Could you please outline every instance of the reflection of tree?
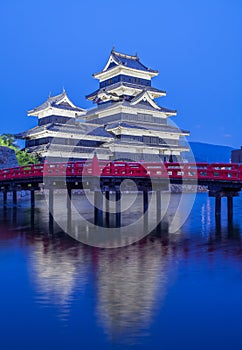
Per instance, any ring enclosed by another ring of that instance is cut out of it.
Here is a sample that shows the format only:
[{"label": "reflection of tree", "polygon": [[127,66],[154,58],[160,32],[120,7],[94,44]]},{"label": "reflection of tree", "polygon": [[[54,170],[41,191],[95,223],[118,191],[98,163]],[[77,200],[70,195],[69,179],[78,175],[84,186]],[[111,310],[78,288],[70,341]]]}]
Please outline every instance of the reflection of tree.
[{"label": "reflection of tree", "polygon": [[163,250],[161,242],[157,240],[153,241],[147,239],[141,243],[116,250],[108,250],[100,251],[98,257],[98,271],[97,275],[98,301],[98,314],[100,321],[104,326],[109,335],[133,332],[148,326],[152,320],[157,302],[160,306],[161,300],[165,297],[168,279],[168,264],[170,253],[169,249]]}]

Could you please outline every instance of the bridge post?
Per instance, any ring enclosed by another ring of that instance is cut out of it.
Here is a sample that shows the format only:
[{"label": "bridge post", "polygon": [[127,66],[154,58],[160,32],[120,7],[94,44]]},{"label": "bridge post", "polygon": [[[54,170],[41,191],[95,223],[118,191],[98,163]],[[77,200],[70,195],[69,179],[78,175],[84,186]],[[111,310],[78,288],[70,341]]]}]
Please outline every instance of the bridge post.
[{"label": "bridge post", "polygon": [[215,198],[215,213],[216,217],[220,217],[221,215],[221,197],[220,195],[216,195]]},{"label": "bridge post", "polygon": [[67,230],[70,231],[71,229],[72,215],[71,206],[72,192],[72,188],[68,186],[67,189],[67,200],[66,204],[67,208]]},{"label": "bridge post", "polygon": [[12,191],[13,197],[13,206],[17,206],[17,191],[15,189]]},{"label": "bridge post", "polygon": [[233,213],[233,197],[234,197],[238,196],[241,189],[240,185],[236,184],[227,185],[227,187],[223,186],[222,185],[219,189],[218,185],[211,185],[209,189],[209,196],[211,197],[215,197],[215,207],[216,225],[218,222],[218,217],[220,220],[221,214],[221,198],[223,197],[227,197],[227,207],[228,223],[230,224],[232,223]]},{"label": "bridge post", "polygon": [[156,193],[156,208],[157,222],[157,226],[160,226],[161,220],[161,208],[162,210],[161,205],[161,191],[157,190]]},{"label": "bridge post", "polygon": [[146,190],[144,190],[143,193],[143,213],[145,214],[148,209],[148,193],[150,193]]},{"label": "bridge post", "polygon": [[54,212],[54,190],[51,186],[49,189],[49,230],[50,234],[53,234],[54,228],[54,220],[53,216]]},{"label": "bridge post", "polygon": [[121,194],[120,190],[117,190],[115,193],[116,208],[116,212],[115,216],[116,220],[116,227],[121,227]]},{"label": "bridge post", "polygon": [[110,193],[109,191],[105,191],[105,223],[108,228],[110,225],[110,204],[109,202],[110,198]]},{"label": "bridge post", "polygon": [[148,197],[149,193],[147,189],[143,190],[143,215],[144,225],[144,229],[147,230],[148,224]]},{"label": "bridge post", "polygon": [[103,199],[102,192],[99,190],[94,190],[94,224],[98,226],[103,226],[103,209],[102,211],[103,205]]},{"label": "bridge post", "polygon": [[33,189],[30,190],[30,195],[31,209],[33,210],[35,207],[35,190]]},{"label": "bridge post", "polygon": [[232,222],[233,216],[233,196],[229,195],[227,197],[227,208],[228,222]]},{"label": "bridge post", "polygon": [[53,188],[49,188],[49,211],[53,216],[54,204],[54,190]]},{"label": "bridge post", "polygon": [[7,193],[9,193],[5,190],[4,189],[3,196],[3,206],[5,210],[7,207]]},{"label": "bridge post", "polygon": [[67,201],[66,203],[67,207],[67,211],[70,212],[71,210],[71,205],[72,193],[72,189],[71,187],[67,187]]}]

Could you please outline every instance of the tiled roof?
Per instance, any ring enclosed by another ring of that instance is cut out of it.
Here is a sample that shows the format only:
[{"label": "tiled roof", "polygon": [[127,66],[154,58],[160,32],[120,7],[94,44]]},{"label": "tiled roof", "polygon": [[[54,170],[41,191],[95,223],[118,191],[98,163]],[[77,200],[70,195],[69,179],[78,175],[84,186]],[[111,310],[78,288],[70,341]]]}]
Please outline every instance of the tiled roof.
[{"label": "tiled roof", "polygon": [[[171,110],[158,105],[157,103],[157,105],[159,108],[159,110],[158,110],[152,106],[151,105],[148,101],[140,101],[140,102],[136,104],[131,106],[133,108],[144,108],[150,110],[158,111],[170,114],[175,114],[178,112],[175,110]],[[124,101],[129,104],[133,101],[133,100],[129,101]]]},{"label": "tiled roof", "polygon": [[37,126],[33,128],[27,130],[21,133],[15,134],[15,137],[18,139],[23,139],[29,136],[31,136],[47,129],[51,124],[51,123],[47,124],[46,124],[42,126]]},{"label": "tiled roof", "polygon": [[105,137],[111,137],[111,135],[105,130],[103,126],[96,126],[95,124],[81,123],[72,126],[67,124],[65,125],[58,124],[54,123],[49,129],[49,130],[54,131],[59,131],[59,130],[63,132],[72,133],[83,135],[89,135]]},{"label": "tiled roof", "polygon": [[92,93],[86,96],[87,99],[93,97],[98,96],[96,95],[100,92],[106,92],[111,91],[122,86],[124,87],[137,89],[149,91],[154,92],[163,93],[165,94],[166,92],[150,86],[146,86],[138,84],[134,84],[125,82],[120,82],[116,83],[100,89],[98,89]]},{"label": "tiled roof", "polygon": [[28,130],[22,133],[16,135],[16,137],[22,139],[27,138],[34,135],[46,130],[49,131],[59,132],[66,133],[72,133],[78,136],[87,135],[105,137],[112,138],[112,136],[107,132],[103,126],[98,126],[94,124],[82,123],[76,124],[78,125],[73,125],[54,123],[50,123],[45,125],[36,127]]},{"label": "tiled roof", "polygon": [[78,112],[83,111],[83,109],[78,107],[75,107],[75,108],[71,106],[67,103],[59,103],[61,104],[52,103],[51,105],[52,107],[61,109],[74,111]]},{"label": "tiled roof", "polygon": [[116,128],[120,126],[121,127],[133,129],[148,130],[157,131],[161,131],[175,133],[179,133],[183,132],[187,133],[187,132],[175,127],[167,125],[155,126],[149,126],[149,128],[148,128],[144,126],[132,123],[120,122],[114,122],[116,123],[111,123],[106,126],[106,130],[110,130]]},{"label": "tiled roof", "polygon": [[75,146],[65,145],[61,145],[48,143],[41,145],[28,147],[25,149],[29,152],[43,152],[48,151],[50,148],[52,152],[53,151],[66,152],[75,153],[92,153],[97,150],[99,154],[107,154],[111,155],[112,154],[110,150],[109,149],[100,147],[97,149],[94,147]]},{"label": "tiled roof", "polygon": [[[116,139],[110,143],[106,144],[104,144],[104,146],[107,145],[107,147],[114,145],[118,145],[122,146],[122,145],[126,146],[130,145],[135,146],[142,146],[144,143],[142,141],[138,142],[140,141],[126,140]],[[188,148],[183,146],[177,145],[179,146],[173,145],[169,145],[168,143],[160,144],[149,144],[145,143],[145,147],[160,149],[158,148],[163,149],[165,148],[170,149],[170,148],[175,150],[178,149],[184,148],[188,149]]]},{"label": "tiled roof", "polygon": [[156,70],[153,70],[147,67],[139,61],[139,59],[137,55],[134,56],[123,54],[119,52],[112,50],[111,54],[118,63],[122,65],[130,68],[144,71],[157,72]]},{"label": "tiled roof", "polygon": [[156,109],[149,104],[142,103],[138,103],[134,105],[130,105],[130,101],[128,101],[124,99],[124,100],[117,102],[112,101],[107,103],[100,104],[92,109],[89,110],[84,117],[87,118],[88,118],[88,116],[92,115],[97,112],[102,110],[112,108],[115,106],[125,106],[130,107],[135,110],[136,109],[140,109],[152,111],[157,112],[164,112],[165,114],[168,113],[173,115],[177,114],[175,110],[170,110],[166,108],[159,106],[160,107],[159,111],[158,109]]},{"label": "tiled roof", "polygon": [[[69,99],[65,91],[61,92],[63,93],[51,97],[49,96],[47,100],[39,106],[29,111],[28,110],[28,114],[32,114],[38,112],[51,106],[51,107],[55,108],[64,109],[76,112],[85,112],[85,110],[79,107],[75,106],[74,105]],[[65,100],[66,98],[66,102],[61,100]]]}]

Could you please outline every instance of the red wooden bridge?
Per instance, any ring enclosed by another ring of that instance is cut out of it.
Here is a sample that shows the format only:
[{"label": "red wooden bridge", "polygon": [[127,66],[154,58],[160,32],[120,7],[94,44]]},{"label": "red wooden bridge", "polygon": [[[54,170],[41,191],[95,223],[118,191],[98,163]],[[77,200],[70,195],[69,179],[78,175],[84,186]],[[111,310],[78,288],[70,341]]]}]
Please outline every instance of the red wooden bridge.
[{"label": "red wooden bridge", "polygon": [[93,176],[108,177],[139,178],[153,178],[162,179],[169,178],[170,180],[175,179],[192,180],[197,179],[198,183],[213,181],[219,182],[220,181],[242,183],[242,164],[220,163],[215,163],[211,164],[205,163],[154,163],[143,162],[145,163],[116,161],[113,162],[101,161],[95,160],[63,163],[50,163],[30,165],[0,170],[0,183],[22,179],[25,180],[44,177],[68,177]]},{"label": "red wooden bridge", "polygon": [[[30,190],[31,194],[31,208],[35,207],[35,191],[44,186],[49,192],[49,207],[53,209],[53,191],[58,188],[67,188],[69,200],[73,189],[77,189],[88,188],[94,192],[94,214],[95,222],[100,222],[102,214],[98,208],[102,199],[103,191],[108,200],[110,191],[116,192],[116,200],[119,204],[120,194],[120,185],[124,179],[132,180],[136,183],[138,191],[143,191],[144,213],[148,207],[148,191],[157,191],[157,208],[160,207],[160,192],[168,189],[169,183],[174,184],[185,184],[204,185],[208,187],[209,195],[215,197],[215,212],[218,217],[221,213],[221,197],[227,197],[228,207],[228,217],[231,218],[233,210],[233,197],[238,196],[242,186],[242,164],[212,163],[214,164],[202,163],[169,163],[109,161],[98,160],[96,156],[91,160],[63,163],[48,163],[24,166],[0,170],[0,188],[3,193],[3,206],[7,207],[7,192],[13,192],[13,204],[17,205],[17,190]],[[117,210],[117,220],[119,226],[121,221]],[[68,199],[67,208],[70,211],[70,202]]]}]

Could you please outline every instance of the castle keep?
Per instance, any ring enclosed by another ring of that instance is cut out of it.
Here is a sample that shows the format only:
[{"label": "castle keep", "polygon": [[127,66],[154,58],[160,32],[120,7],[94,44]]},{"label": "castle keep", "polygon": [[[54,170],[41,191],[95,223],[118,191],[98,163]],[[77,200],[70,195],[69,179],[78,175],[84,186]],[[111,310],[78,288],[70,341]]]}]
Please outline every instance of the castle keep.
[{"label": "castle keep", "polygon": [[112,50],[108,60],[103,70],[93,75],[99,82],[99,86],[97,90],[85,97],[97,105],[93,108],[88,110],[75,106],[64,91],[59,95],[48,98],[46,102],[28,112],[28,116],[34,116],[38,118],[38,126],[19,134],[18,137],[26,140],[26,149],[30,152],[36,154],[43,160],[47,157],[52,161],[77,160],[92,158],[95,151],[99,158],[109,160],[117,159],[121,160],[152,161],[162,160],[166,161],[179,159],[181,152],[186,151],[187,147],[181,146],[181,137],[188,136],[189,132],[181,130],[168,124],[169,118],[176,115],[176,111],[165,108],[159,105],[155,100],[166,95],[166,92],[152,86],[152,78],[158,75],[158,71],[149,68],[140,62],[139,57],[125,54]]}]

